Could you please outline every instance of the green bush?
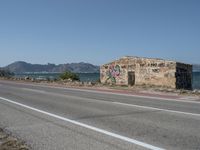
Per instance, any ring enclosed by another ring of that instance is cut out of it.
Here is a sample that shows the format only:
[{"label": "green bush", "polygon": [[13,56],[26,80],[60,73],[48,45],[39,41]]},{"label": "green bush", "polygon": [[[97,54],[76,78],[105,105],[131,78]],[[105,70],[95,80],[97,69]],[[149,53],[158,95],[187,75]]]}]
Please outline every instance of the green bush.
[{"label": "green bush", "polygon": [[14,73],[11,73],[10,71],[2,69],[0,69],[0,77],[9,77],[14,76]]},{"label": "green bush", "polygon": [[60,79],[64,80],[71,79],[73,81],[80,81],[80,79],[78,75],[69,71],[67,71],[65,72],[60,75]]}]

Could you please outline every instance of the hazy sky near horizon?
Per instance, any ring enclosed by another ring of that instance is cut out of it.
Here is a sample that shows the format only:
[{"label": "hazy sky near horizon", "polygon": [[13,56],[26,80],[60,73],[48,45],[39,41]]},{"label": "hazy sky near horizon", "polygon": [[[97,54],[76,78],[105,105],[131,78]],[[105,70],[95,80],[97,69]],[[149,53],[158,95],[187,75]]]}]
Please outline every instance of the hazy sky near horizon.
[{"label": "hazy sky near horizon", "polygon": [[200,0],[31,0],[0,0],[0,65],[1,67],[18,60],[26,61],[32,63],[38,63],[45,64],[49,62],[58,64],[62,63],[79,62],[87,62],[99,65],[106,63],[123,56],[139,56],[146,57],[161,58],[180,61],[188,63],[200,63]]}]

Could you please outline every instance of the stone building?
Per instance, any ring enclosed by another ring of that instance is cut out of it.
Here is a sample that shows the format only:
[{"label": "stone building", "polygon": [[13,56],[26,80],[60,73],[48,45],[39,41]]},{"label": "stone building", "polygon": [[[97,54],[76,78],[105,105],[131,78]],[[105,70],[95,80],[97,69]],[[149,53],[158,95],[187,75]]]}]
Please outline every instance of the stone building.
[{"label": "stone building", "polygon": [[100,69],[100,79],[102,83],[114,84],[119,85],[131,85],[129,86],[138,85],[150,85],[167,87],[179,89],[192,89],[192,65],[177,62],[173,61],[169,61],[160,59],[145,58],[137,57],[126,56],[128,57],[123,57],[120,59],[107,64],[101,66]]}]

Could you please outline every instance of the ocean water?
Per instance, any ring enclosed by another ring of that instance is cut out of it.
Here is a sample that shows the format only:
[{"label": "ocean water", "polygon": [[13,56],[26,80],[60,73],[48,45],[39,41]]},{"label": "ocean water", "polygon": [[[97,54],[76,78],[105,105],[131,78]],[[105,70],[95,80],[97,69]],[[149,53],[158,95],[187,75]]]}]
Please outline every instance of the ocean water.
[{"label": "ocean water", "polygon": [[[59,78],[60,73],[21,73],[19,74],[15,74],[15,77],[28,77],[26,76],[33,78],[37,79],[37,78],[41,79],[45,79],[49,78],[50,79],[54,79]],[[76,73],[79,75],[80,79],[80,81],[85,82],[94,82],[98,80],[99,80],[100,76],[100,74],[98,73]]]},{"label": "ocean water", "polygon": [[[19,77],[24,77],[28,76],[34,78],[45,78],[54,79],[59,77],[60,73],[24,73],[22,74],[17,74],[14,76]],[[98,80],[99,80],[100,76],[100,74],[98,73],[79,73],[80,81],[87,82],[94,82]],[[193,72],[193,89],[200,89],[200,72]]]},{"label": "ocean water", "polygon": [[193,72],[193,89],[200,89],[200,72]]}]

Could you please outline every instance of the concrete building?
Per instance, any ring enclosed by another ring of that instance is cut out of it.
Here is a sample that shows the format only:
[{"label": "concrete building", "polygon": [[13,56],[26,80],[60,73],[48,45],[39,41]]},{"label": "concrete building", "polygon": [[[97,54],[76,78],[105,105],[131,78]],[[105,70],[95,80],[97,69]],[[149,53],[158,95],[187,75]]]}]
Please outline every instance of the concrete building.
[{"label": "concrete building", "polygon": [[145,58],[137,57],[126,56],[128,57],[123,57],[120,59],[107,64],[101,66],[100,69],[100,78],[101,82],[106,84],[127,85],[131,85],[129,86],[138,85],[150,85],[167,87],[179,89],[192,89],[192,65],[177,62],[173,61],[169,61],[160,59]]}]

